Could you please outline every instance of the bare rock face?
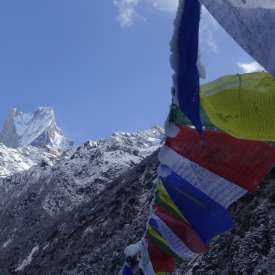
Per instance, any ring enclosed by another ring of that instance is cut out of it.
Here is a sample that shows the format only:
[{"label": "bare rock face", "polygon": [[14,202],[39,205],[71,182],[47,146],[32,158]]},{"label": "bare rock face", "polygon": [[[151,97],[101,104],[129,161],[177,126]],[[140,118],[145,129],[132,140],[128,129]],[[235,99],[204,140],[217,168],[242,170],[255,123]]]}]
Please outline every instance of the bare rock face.
[{"label": "bare rock face", "polygon": [[31,145],[42,148],[47,146],[56,149],[64,150],[72,146],[72,142],[67,139],[63,134],[62,130],[58,128],[56,124],[54,110],[48,107],[39,107],[31,114],[20,112],[15,109],[11,111],[5,123],[3,128],[0,133],[0,141],[4,144],[9,147],[16,148]]}]

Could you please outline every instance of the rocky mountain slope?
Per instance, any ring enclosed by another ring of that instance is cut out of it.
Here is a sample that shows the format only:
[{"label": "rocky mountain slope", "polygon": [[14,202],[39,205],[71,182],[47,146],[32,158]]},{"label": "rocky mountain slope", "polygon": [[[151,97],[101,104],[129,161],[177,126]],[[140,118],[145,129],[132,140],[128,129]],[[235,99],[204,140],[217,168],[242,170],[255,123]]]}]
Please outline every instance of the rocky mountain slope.
[{"label": "rocky mountain slope", "polygon": [[[0,274],[12,274],[79,275],[91,274],[96,275],[112,275],[117,274],[123,262],[123,251],[126,246],[139,240],[144,232],[150,203],[153,197],[154,184],[158,162],[154,153],[107,185],[105,189],[98,195],[71,210],[55,216],[48,215],[41,207],[43,198],[42,193],[47,193],[53,187],[41,177],[18,196],[1,212],[0,217],[3,222],[0,226]],[[275,183],[273,175],[264,181],[258,193],[254,195],[248,195],[232,206],[230,210],[236,222],[236,228],[216,241],[209,252],[199,258],[190,266],[183,264],[174,274],[214,275],[227,274],[274,274],[274,253],[275,249],[274,236]],[[42,183],[48,185],[45,191],[40,192]]]},{"label": "rocky mountain slope", "polygon": [[56,125],[54,109],[47,107],[38,107],[34,112],[30,114],[21,112],[14,109],[11,111],[5,123],[3,128],[0,133],[0,141],[4,144],[9,147],[16,148],[24,146],[31,145],[38,147],[48,147],[63,150],[68,148],[72,146],[72,142],[67,139],[63,134],[62,130]]},{"label": "rocky mountain slope", "polygon": [[[49,215],[43,210],[42,201],[45,196],[53,186],[42,178],[39,179],[18,196],[10,201],[8,205],[1,211],[0,238],[0,274],[45,274],[49,275],[66,274],[116,274],[122,263],[124,246],[140,238],[143,233],[151,196],[152,182],[156,176],[155,171],[157,163],[154,155],[146,159],[141,163],[124,174],[108,185],[101,194],[68,212],[53,216]],[[44,191],[40,191],[42,184],[47,185]]]},{"label": "rocky mountain slope", "polygon": [[[89,141],[75,148],[63,152],[57,156],[52,152],[31,146],[14,149],[0,144],[0,166],[7,167],[6,171],[1,168],[2,174],[7,173],[0,180],[0,275],[28,275],[38,274],[49,275],[115,275],[120,269],[123,262],[123,251],[126,246],[139,240],[144,232],[150,204],[152,200],[157,166],[157,151],[163,137],[163,130],[157,127],[145,131],[131,134],[127,133],[115,133],[109,138],[96,141]],[[227,233],[214,242],[209,252],[199,257],[192,263],[183,263],[175,273],[176,275],[189,274],[199,275],[264,274],[275,274],[275,241],[274,237],[275,219],[275,175],[274,171],[264,181],[260,190],[254,195],[248,195],[233,205],[230,209],[236,223],[235,229]],[[14,163],[18,163],[18,169],[14,169]]]},{"label": "rocky mountain slope", "polygon": [[[149,130],[132,134],[126,133],[115,133],[109,138],[96,141],[89,141],[70,151],[64,152],[55,162],[53,166],[46,161],[41,162],[27,171],[0,179],[0,274],[9,274],[24,273],[28,262],[40,251],[42,246],[46,250],[48,235],[54,234],[58,227],[64,223],[64,219],[71,221],[71,216],[86,204],[95,205],[95,200],[102,196],[113,180],[132,167],[136,167],[145,158],[157,150],[163,137],[163,129],[155,127]],[[44,270],[42,274],[53,274],[49,271]]]},{"label": "rocky mountain slope", "polygon": [[[40,187],[43,189],[47,187],[47,181],[51,187],[47,192],[42,202],[42,206],[48,215],[54,216],[63,211],[64,212],[71,210],[82,203],[92,199],[105,189],[106,184],[110,182],[128,169],[135,166],[159,147],[163,134],[163,129],[155,127],[146,131],[132,134],[126,133],[115,133],[109,138],[96,141],[89,141],[70,151],[64,152],[55,162],[54,166],[47,169],[41,169],[40,165],[31,169],[25,173],[17,174],[6,179],[0,180],[0,189],[4,190],[2,201],[3,204],[5,199],[10,197],[12,192],[16,192],[17,197],[20,192],[22,186],[23,191],[29,186],[36,183],[37,179],[37,175],[46,183]],[[49,166],[48,162],[44,163],[45,168]]]}]

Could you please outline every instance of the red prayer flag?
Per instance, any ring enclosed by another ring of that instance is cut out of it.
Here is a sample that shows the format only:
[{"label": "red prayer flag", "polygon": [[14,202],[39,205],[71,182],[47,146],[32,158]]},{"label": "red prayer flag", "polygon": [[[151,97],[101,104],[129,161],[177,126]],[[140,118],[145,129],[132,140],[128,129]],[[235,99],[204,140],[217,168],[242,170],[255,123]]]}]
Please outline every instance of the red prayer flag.
[{"label": "red prayer flag", "polygon": [[183,241],[183,242],[192,252],[197,253],[202,253],[208,251],[208,247],[203,242],[199,236],[193,229],[190,224],[188,224],[183,221],[182,221],[175,217],[170,213],[166,210],[158,206],[154,206],[155,214],[174,232],[177,237]]},{"label": "red prayer flag", "polygon": [[161,272],[173,272],[175,269],[175,261],[173,257],[167,254],[160,249],[159,248],[149,237],[148,239],[148,249],[151,261],[153,268],[156,273]]},{"label": "red prayer flag", "polygon": [[196,130],[186,126],[178,126],[180,131],[175,138],[167,138],[166,145],[168,146],[178,153],[205,168],[246,189],[250,192],[253,192],[257,190],[260,183],[263,179],[270,171],[275,160],[275,148],[268,144],[262,142],[243,140],[235,138],[225,133],[206,130],[202,141]]}]

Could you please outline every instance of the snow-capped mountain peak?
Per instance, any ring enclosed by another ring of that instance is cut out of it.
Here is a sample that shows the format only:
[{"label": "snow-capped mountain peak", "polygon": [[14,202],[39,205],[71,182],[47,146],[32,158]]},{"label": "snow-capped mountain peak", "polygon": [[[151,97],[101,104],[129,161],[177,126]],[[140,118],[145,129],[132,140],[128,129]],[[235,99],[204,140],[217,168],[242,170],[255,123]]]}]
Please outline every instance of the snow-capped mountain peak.
[{"label": "snow-capped mountain peak", "polygon": [[[27,135],[29,131],[31,134],[35,133],[39,133],[42,129],[48,127],[55,119],[55,117],[54,112],[52,108],[44,107],[40,107],[35,110],[33,114],[25,113],[18,111],[15,109],[12,110],[12,114],[14,118],[14,121],[16,132],[18,135],[22,136],[27,133]],[[36,121],[35,122],[32,128],[28,127],[32,124],[32,121]],[[26,140],[25,143],[28,143],[28,140]]]},{"label": "snow-capped mountain peak", "polygon": [[15,148],[24,146],[31,145],[38,147],[49,147],[62,150],[67,148],[71,146],[72,144],[63,134],[62,130],[56,126],[55,115],[53,108],[47,107],[40,107],[35,109],[33,113],[25,113],[21,112],[14,108],[10,113],[8,117],[0,134],[0,142],[4,143],[7,146]]}]

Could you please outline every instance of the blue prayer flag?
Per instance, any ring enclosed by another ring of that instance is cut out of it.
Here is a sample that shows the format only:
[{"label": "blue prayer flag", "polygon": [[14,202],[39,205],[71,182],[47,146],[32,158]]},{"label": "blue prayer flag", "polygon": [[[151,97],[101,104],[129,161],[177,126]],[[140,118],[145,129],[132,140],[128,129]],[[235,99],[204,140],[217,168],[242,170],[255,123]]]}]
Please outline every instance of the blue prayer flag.
[{"label": "blue prayer flag", "polygon": [[204,243],[207,244],[215,237],[219,235],[232,228],[233,224],[232,219],[229,213],[225,208],[202,192],[187,181],[179,176],[167,167],[164,166],[164,169],[171,171],[169,175],[161,178],[166,189],[171,198],[175,204],[185,217],[197,233],[201,238]]},{"label": "blue prayer flag", "polygon": [[199,80],[199,71],[197,66],[198,54],[199,32],[199,27],[201,7],[199,0],[186,0],[184,1],[180,1],[177,18],[175,24],[175,29],[174,36],[171,43],[171,49],[172,53],[171,60],[171,64],[175,72],[174,77],[174,86],[179,106],[182,111],[190,120],[194,124],[198,131],[202,134],[202,125],[200,117],[200,104],[199,89],[200,85]]},{"label": "blue prayer flag", "polygon": [[122,275],[133,275],[133,273],[130,268],[126,265],[125,265],[122,272]]}]

